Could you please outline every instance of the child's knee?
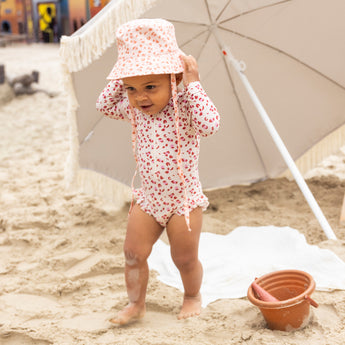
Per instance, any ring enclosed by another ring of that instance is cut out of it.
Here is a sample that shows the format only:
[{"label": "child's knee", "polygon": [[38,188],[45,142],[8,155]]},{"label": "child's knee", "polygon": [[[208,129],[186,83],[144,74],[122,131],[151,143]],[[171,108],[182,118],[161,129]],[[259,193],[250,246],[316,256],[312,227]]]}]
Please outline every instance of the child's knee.
[{"label": "child's knee", "polygon": [[149,254],[147,254],[139,250],[136,250],[132,248],[129,248],[125,247],[124,250],[125,261],[127,265],[131,266],[135,266],[139,265],[139,266],[147,260]]},{"label": "child's knee", "polygon": [[179,255],[173,255],[172,258],[174,263],[179,270],[183,269],[184,270],[191,270],[197,265],[199,261],[197,256],[184,253],[185,254]]}]

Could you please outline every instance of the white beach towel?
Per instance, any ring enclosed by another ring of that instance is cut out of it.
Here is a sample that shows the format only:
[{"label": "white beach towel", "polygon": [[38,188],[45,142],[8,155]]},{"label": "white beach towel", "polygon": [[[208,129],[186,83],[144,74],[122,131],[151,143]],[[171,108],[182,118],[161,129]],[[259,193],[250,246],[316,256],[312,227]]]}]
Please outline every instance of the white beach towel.
[{"label": "white beach towel", "polygon": [[[329,250],[320,248],[315,245],[309,245],[304,236],[296,230],[288,227],[264,226],[266,227],[238,227],[227,235],[218,235],[210,233],[201,233],[199,255],[203,266],[204,274],[201,290],[203,307],[216,300],[227,298],[240,298],[246,296],[248,288],[255,278],[270,272],[283,269],[297,269],[307,272],[312,275],[316,283],[316,290],[326,290],[345,289],[345,264],[336,254]],[[158,279],[164,283],[183,291],[183,285],[178,271],[171,258],[169,246],[159,239],[154,246],[148,261],[150,269],[155,270],[159,273]]]}]

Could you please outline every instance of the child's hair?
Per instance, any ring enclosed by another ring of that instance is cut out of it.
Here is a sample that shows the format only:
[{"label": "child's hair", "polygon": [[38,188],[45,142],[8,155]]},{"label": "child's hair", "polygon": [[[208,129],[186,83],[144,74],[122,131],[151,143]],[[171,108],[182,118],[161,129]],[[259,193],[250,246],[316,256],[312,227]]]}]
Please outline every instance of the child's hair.
[{"label": "child's hair", "polygon": [[[184,210],[186,222],[190,231],[188,201],[185,180],[182,168],[181,149],[179,127],[179,111],[177,101],[177,95],[176,74],[183,73],[184,69],[180,56],[185,54],[178,47],[176,39],[174,26],[168,21],[161,19],[138,19],[129,22],[119,27],[116,33],[118,52],[118,59],[107,79],[120,79],[128,77],[157,74],[171,74],[171,89],[174,107],[175,119],[175,125],[178,143],[177,162],[179,176],[184,187]],[[136,155],[136,126],[135,113],[134,109],[130,105],[131,111],[132,135],[132,147],[137,166],[132,182],[132,191],[138,166],[138,161]],[[132,196],[131,210],[133,205],[133,198]]]}]

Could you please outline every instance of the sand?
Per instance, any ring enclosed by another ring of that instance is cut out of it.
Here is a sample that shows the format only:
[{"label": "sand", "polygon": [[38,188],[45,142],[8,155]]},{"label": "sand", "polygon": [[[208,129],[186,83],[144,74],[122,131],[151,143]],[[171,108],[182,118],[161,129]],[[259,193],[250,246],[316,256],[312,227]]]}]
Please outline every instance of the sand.
[{"label": "sand", "polygon": [[[297,344],[345,344],[345,291],[315,292],[312,297],[320,303],[319,309],[312,309],[312,319],[306,328],[293,332],[272,331],[267,328],[260,311],[245,298],[220,300],[208,305],[199,317],[181,321],[176,318],[182,298],[181,292],[160,282],[156,272],[151,272],[147,300],[147,313],[143,321],[123,327],[112,326],[108,321],[127,302],[123,273],[124,260],[122,250],[127,218],[127,207],[119,211],[111,204],[98,198],[64,189],[64,166],[68,149],[68,126],[66,116],[66,95],[62,86],[57,45],[13,45],[0,49],[0,63],[5,63],[7,75],[29,73],[34,69],[40,71],[40,87],[59,94],[51,99],[44,93],[18,97],[0,105],[0,302],[0,345],[89,344],[141,344],[248,344],[252,345]],[[264,225],[291,226],[305,235],[308,242],[333,251],[345,261],[345,229],[339,222],[340,211],[345,189],[345,149],[340,150],[307,174],[307,182],[338,237],[338,241],[327,239],[295,183],[286,179],[274,179],[247,186],[236,186],[207,193],[211,204],[204,216],[204,231],[224,234],[241,225],[256,226]]]}]

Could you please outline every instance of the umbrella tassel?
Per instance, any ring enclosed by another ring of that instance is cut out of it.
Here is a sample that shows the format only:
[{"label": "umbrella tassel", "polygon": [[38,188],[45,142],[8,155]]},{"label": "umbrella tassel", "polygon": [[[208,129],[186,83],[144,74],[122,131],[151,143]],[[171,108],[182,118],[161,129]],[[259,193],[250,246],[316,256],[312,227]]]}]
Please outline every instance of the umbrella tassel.
[{"label": "umbrella tassel", "polygon": [[181,148],[181,144],[179,128],[179,113],[177,101],[177,90],[176,79],[175,74],[171,74],[171,85],[173,102],[174,106],[175,120],[175,124],[177,136],[178,146],[177,157],[178,173],[184,188],[184,211],[185,219],[188,230],[189,231],[191,231],[190,224],[190,220],[188,202],[187,190],[184,176],[182,167]]}]

